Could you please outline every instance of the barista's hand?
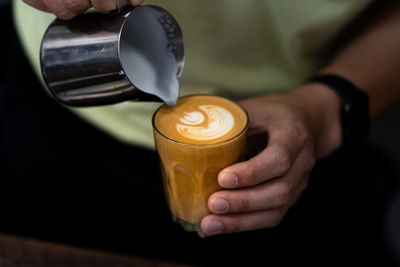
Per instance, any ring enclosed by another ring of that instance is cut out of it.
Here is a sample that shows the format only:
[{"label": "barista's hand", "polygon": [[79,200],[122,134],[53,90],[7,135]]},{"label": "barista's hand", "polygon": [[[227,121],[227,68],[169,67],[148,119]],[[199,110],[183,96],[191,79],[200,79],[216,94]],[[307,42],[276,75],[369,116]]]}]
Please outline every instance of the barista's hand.
[{"label": "barista's hand", "polygon": [[144,0],[22,0],[26,3],[38,9],[55,14],[58,18],[68,20],[66,19],[70,19],[92,7],[100,11],[110,11],[116,9],[116,1],[118,1],[119,6],[123,6],[129,4],[136,6],[141,5]]},{"label": "barista's hand", "polygon": [[340,99],[332,90],[318,84],[310,84],[302,87],[291,93],[269,95],[246,100],[241,103],[249,113],[250,121],[248,135],[248,146],[258,146],[260,153],[248,160],[228,167],[220,172],[218,176],[218,182],[225,190],[218,191],[211,195],[208,201],[209,208],[213,213],[204,217],[201,224],[202,232],[198,233],[202,237],[217,234],[244,231],[256,229],[273,227],[280,223],[287,211],[297,200],[307,185],[309,174],[313,167],[317,158],[321,158],[327,156],[340,146],[341,140],[339,116]]}]

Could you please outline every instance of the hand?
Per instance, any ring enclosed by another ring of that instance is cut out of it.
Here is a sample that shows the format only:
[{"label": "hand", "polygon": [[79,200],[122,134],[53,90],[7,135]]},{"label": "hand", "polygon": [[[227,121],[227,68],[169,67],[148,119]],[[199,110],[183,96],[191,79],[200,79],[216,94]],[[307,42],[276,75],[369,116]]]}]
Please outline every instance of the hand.
[{"label": "hand", "polygon": [[116,9],[116,2],[118,1],[119,6],[123,6],[129,4],[129,3],[135,6],[141,5],[143,2],[143,0],[22,0],[26,3],[31,6],[43,11],[50,12],[56,15],[58,18],[66,20],[70,19],[92,7],[100,11],[110,11]]},{"label": "hand", "polygon": [[212,214],[206,216],[202,219],[200,236],[204,237],[215,234],[243,231],[272,227],[279,224],[290,207],[296,202],[307,185],[309,174],[315,163],[316,159],[328,155],[340,145],[341,141],[339,113],[340,101],[338,96],[331,90],[316,84],[310,84],[288,94],[276,94],[259,97],[240,102],[249,113],[250,121],[248,133],[249,146],[264,144],[265,148],[258,154],[247,161],[235,164],[226,168],[219,173],[218,180],[220,186],[228,190],[221,190],[211,195],[208,201],[208,205]]}]

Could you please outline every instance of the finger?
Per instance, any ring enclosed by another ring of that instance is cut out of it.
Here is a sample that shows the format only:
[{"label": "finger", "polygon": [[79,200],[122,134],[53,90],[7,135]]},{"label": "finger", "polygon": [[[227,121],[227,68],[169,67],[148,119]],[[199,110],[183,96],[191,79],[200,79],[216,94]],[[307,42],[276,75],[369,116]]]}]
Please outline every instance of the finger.
[{"label": "finger", "polygon": [[43,2],[44,1],[38,0],[24,0],[22,1],[29,5],[35,8],[43,11],[48,12],[50,11],[47,7]]},{"label": "finger", "polygon": [[[291,206],[296,203],[304,189],[307,187],[309,173],[306,173],[297,188],[295,193],[287,193],[282,196],[281,201],[287,204],[277,208],[262,210],[258,210],[250,212],[246,212],[235,214],[224,215],[216,214],[210,214],[203,218],[201,225],[202,231],[198,232],[200,237],[205,237],[211,235],[222,233],[236,232],[243,231],[274,227],[279,224]],[[289,191],[284,184],[276,182],[276,185],[283,186],[283,192],[287,192]]]},{"label": "finger", "polygon": [[117,0],[118,6],[120,8],[124,7],[128,5],[132,5],[131,4],[130,0]]},{"label": "finger", "polygon": [[118,6],[121,8],[127,5],[138,6],[140,6],[143,2],[143,0],[118,0]]},{"label": "finger", "polygon": [[58,18],[68,20],[66,19],[70,19],[77,15],[77,13],[66,8],[62,0],[43,0],[44,3],[51,13],[55,14]]},{"label": "finger", "polygon": [[265,228],[270,228],[275,226],[279,224],[283,218],[288,208],[287,207],[279,209],[274,209],[261,211],[246,213],[230,215],[219,215],[211,214],[204,217],[201,223],[201,231],[198,235],[205,237],[218,234],[238,232],[260,229]]},{"label": "finger", "polygon": [[43,0],[44,4],[46,5],[50,12],[51,12],[57,16],[58,18],[66,20],[74,17],[84,11],[91,6],[89,0],[55,0]]},{"label": "finger", "polygon": [[143,0],[130,0],[131,4],[134,6],[138,6],[142,4],[143,2]]},{"label": "finger", "polygon": [[[276,179],[269,182],[253,187],[235,190],[221,190],[211,195],[208,201],[208,206],[211,212],[216,214],[239,213],[279,208],[289,204],[296,195],[299,188],[297,182],[293,179]],[[306,179],[302,177],[301,180]]]},{"label": "finger", "polygon": [[116,0],[91,0],[91,3],[96,10],[103,11],[109,11],[114,10],[117,8],[117,4]]},{"label": "finger", "polygon": [[282,176],[288,172],[291,166],[295,156],[295,153],[290,150],[288,146],[277,144],[271,144],[259,154],[255,156],[247,161],[241,162],[228,167],[220,172],[218,176],[219,185],[225,188],[232,188],[252,186],[265,182],[274,178]]},{"label": "finger", "polygon": [[277,124],[272,128],[270,130],[268,144],[266,148],[259,154],[247,161],[241,162],[226,168],[219,173],[218,177],[218,181],[221,186],[225,188],[231,188],[253,186],[283,175],[289,171],[295,159],[302,149],[306,139],[308,137],[305,130],[299,128],[299,129],[282,124]]},{"label": "finger", "polygon": [[79,14],[85,11],[92,6],[90,0],[64,0],[63,2],[66,9],[67,9],[75,13],[75,14]]}]

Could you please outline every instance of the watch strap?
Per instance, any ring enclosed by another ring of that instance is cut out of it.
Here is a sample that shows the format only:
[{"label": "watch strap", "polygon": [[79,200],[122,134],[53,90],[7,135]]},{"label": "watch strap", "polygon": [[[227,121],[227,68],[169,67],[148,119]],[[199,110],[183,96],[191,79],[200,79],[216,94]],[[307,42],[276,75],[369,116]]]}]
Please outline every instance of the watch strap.
[{"label": "watch strap", "polygon": [[335,91],[342,99],[341,115],[342,137],[342,146],[351,146],[359,144],[364,141],[364,140],[368,135],[370,127],[369,100],[368,95],[348,80],[338,75],[332,74],[323,74],[315,76],[307,81],[311,83],[318,83],[323,84]]}]

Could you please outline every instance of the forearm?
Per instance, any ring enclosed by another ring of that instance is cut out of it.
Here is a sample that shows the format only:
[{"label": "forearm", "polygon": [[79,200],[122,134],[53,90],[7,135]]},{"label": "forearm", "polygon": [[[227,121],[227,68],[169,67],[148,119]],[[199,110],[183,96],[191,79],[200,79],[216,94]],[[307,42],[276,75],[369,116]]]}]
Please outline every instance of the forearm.
[{"label": "forearm", "polygon": [[371,118],[375,118],[400,100],[400,4],[396,1],[386,1],[386,5],[379,8],[374,16],[370,17],[366,24],[355,38],[346,45],[321,72],[338,74],[348,79],[369,95],[370,101],[370,112]]},{"label": "forearm", "polygon": [[[375,118],[400,100],[400,4],[394,1],[391,3],[385,2],[386,6],[381,6],[365,23],[356,36],[351,40],[335,55],[330,63],[319,72],[339,75],[347,79],[369,95],[370,103],[370,118]],[[341,99],[336,93],[325,85],[314,83],[301,86],[292,93],[297,102],[308,116],[316,142],[315,146],[317,158],[325,158],[342,145],[342,133],[340,117]]]}]

